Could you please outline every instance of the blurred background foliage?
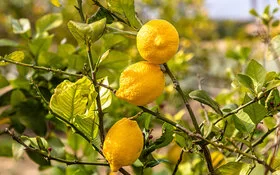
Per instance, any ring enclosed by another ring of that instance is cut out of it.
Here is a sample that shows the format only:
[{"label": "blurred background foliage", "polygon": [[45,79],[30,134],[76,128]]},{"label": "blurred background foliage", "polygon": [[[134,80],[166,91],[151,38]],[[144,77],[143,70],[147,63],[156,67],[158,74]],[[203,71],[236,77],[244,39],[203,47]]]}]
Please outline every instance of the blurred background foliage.
[{"label": "blurred background foliage", "polygon": [[[209,18],[204,0],[135,0],[135,6],[138,17],[144,23],[151,19],[157,18],[166,19],[176,27],[180,35],[180,45],[178,53],[168,63],[186,92],[200,88],[210,93],[221,104],[235,103],[240,104],[246,91],[241,88],[231,88],[236,73],[242,72],[250,59],[263,60],[265,49],[262,36],[267,34],[267,28],[258,20],[239,21],[229,20],[215,20]],[[60,0],[60,6],[54,6],[56,1],[14,0],[1,0],[0,5],[0,39],[11,39],[11,46],[0,46],[1,57],[17,50],[24,50],[25,56],[24,63],[35,64],[48,67],[57,68],[76,73],[87,72],[89,68],[86,64],[86,49],[78,46],[67,27],[68,20],[80,21],[80,16],[75,8],[77,4],[76,0]],[[38,88],[48,102],[55,87],[65,79],[75,80],[77,78],[40,71],[35,72],[27,68],[11,65],[0,67],[0,129],[7,127],[13,128],[19,133],[23,133],[33,136],[37,135],[44,136],[51,146],[55,148],[57,156],[63,158],[77,158],[83,160],[95,160],[97,155],[89,145],[77,135],[71,133],[69,129],[48,112],[48,107],[37,94]],[[92,51],[95,59],[102,55],[106,50],[111,49],[108,58],[101,64],[98,77],[108,76],[110,85],[114,88],[118,88],[118,78],[122,70],[128,65],[142,59],[137,51],[134,37],[117,34],[107,33],[99,41],[95,43]],[[167,80],[165,93],[156,102],[159,106],[161,111],[174,120],[179,120],[187,118],[180,99],[176,94],[170,80]],[[116,121],[123,117],[133,116],[138,112],[137,108],[113,97],[112,105],[105,112],[105,128],[107,129]],[[58,13],[62,15],[61,25],[41,34],[36,30],[36,21],[48,13]],[[72,174],[79,169],[79,173],[90,174],[97,170],[104,173],[104,168],[78,165],[65,167],[59,165],[47,170],[47,174]],[[169,152],[167,149],[157,150],[155,157],[162,159],[169,159],[173,164],[161,165],[152,174],[169,174],[174,166],[174,160],[171,155],[176,154],[176,143],[170,145]],[[1,136],[0,141],[0,156],[13,156],[13,148],[17,146],[9,137]],[[189,154],[186,159],[196,160],[190,164],[183,164],[180,168],[185,171],[198,170],[192,174],[202,173],[196,167],[202,167],[199,155]],[[15,34],[13,26],[21,17],[30,20],[31,31],[19,34]],[[91,0],[83,0],[84,12],[89,19],[98,9]],[[148,128],[154,128],[152,134],[156,139],[162,133],[155,119]],[[274,60],[266,60],[266,69],[279,71]],[[40,170],[48,166],[35,156],[28,156],[40,165]],[[113,23],[114,27],[125,30],[134,30],[121,23]],[[272,36],[279,34],[280,28],[276,24],[271,30]],[[197,114],[203,113],[198,102],[193,104]],[[40,54],[36,55],[36,45],[46,43],[41,49]],[[6,173],[20,173],[12,169],[5,169]],[[41,35],[42,41],[35,41],[36,35]],[[146,169],[146,174],[152,173],[152,169]],[[143,129],[145,122],[139,121]],[[106,1],[100,1],[104,6]],[[6,168],[0,165],[1,169]]]}]

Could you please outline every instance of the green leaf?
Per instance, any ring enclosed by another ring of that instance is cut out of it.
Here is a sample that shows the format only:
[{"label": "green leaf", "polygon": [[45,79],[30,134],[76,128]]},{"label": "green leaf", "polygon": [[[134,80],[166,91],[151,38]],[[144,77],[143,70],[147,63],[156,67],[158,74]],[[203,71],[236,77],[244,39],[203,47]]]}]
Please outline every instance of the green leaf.
[{"label": "green leaf", "polygon": [[143,155],[147,155],[154,151],[155,150],[163,147],[168,145],[168,144],[172,142],[173,138],[173,133],[174,129],[173,126],[167,123],[164,123],[162,126],[162,136],[159,138],[154,142],[146,149],[144,150]]},{"label": "green leaf", "polygon": [[5,138],[1,138],[0,147],[0,156],[11,157],[13,156],[12,151],[12,139],[5,137],[7,138],[3,137]]},{"label": "green leaf", "polygon": [[41,155],[39,153],[27,150],[27,152],[26,150],[27,154],[29,157],[30,158],[36,163],[41,166],[49,166],[51,165],[49,160],[46,159]]},{"label": "green leaf", "polygon": [[51,135],[51,136],[47,138],[48,143],[50,148],[52,148],[51,155],[52,156],[59,158],[65,158],[65,147],[63,143],[60,138],[55,135]]},{"label": "green leaf", "polygon": [[[258,124],[261,120],[265,118],[268,112],[266,108],[262,105],[257,102],[254,103],[249,105],[244,108],[243,109],[244,112],[247,113],[251,120],[256,124]],[[244,104],[252,100],[247,94],[244,99]]]},{"label": "green leaf", "polygon": [[246,75],[251,77],[254,81],[255,82],[255,86],[259,86],[258,87],[262,86],[265,80],[266,75],[266,71],[263,66],[256,61],[252,59],[249,63],[245,71]]},{"label": "green leaf", "polygon": [[267,5],[264,10],[263,12],[264,14],[269,15],[270,11],[270,5]]},{"label": "green leaf", "polygon": [[[102,87],[100,87],[100,93],[99,91],[100,95],[101,105],[103,110],[107,108],[111,105],[112,97],[111,92],[108,88]],[[102,79],[102,84],[109,86],[108,78],[106,77],[103,81]]]},{"label": "green leaf", "polygon": [[189,95],[192,99],[196,100],[211,107],[216,113],[222,116],[223,115],[219,107],[218,103],[211,98],[207,93],[208,92],[206,92],[202,90],[194,90],[196,91],[192,91]]},{"label": "green leaf", "polygon": [[88,22],[89,24],[93,22],[97,21],[101,19],[106,18],[106,22],[107,24],[111,24],[114,20],[113,16],[111,15],[107,9],[103,8],[99,8],[97,12],[89,18]]},{"label": "green leaf", "polygon": [[228,163],[223,165],[217,169],[215,170],[215,174],[220,175],[242,175],[246,174],[247,170],[248,172],[249,166],[249,165],[244,163],[236,162],[230,162]]},{"label": "green leaf", "polygon": [[266,91],[268,91],[272,89],[276,88],[280,86],[280,80],[273,80],[269,82],[268,82],[266,86]]},{"label": "green leaf", "polygon": [[12,106],[16,106],[17,105],[23,101],[27,100],[26,99],[25,95],[18,89],[16,90],[14,90],[11,95],[11,98],[10,103]]},{"label": "green leaf", "polygon": [[276,20],[272,22],[272,26],[275,27],[277,27],[279,25],[280,21],[278,20]]},{"label": "green leaf", "polygon": [[249,12],[250,14],[256,17],[259,17],[259,15],[256,11],[255,9],[251,9]]},{"label": "green leaf", "polygon": [[[7,56],[6,55],[6,59],[12,60],[18,62],[22,61],[24,58],[24,52],[20,51],[15,51],[11,53]],[[4,66],[10,63],[5,62],[0,62],[0,66]]]},{"label": "green leaf", "polygon": [[4,47],[4,46],[8,47],[6,46],[13,47],[17,47],[19,44],[16,42],[12,40],[6,39],[0,39],[0,47]]},{"label": "green leaf", "polygon": [[137,18],[135,13],[134,0],[117,0],[119,1],[113,0],[107,0],[107,3],[110,10],[114,12],[119,13],[119,14],[124,17],[121,19],[127,19],[127,21],[133,28],[138,29],[142,26]]},{"label": "green leaf", "polygon": [[62,120],[67,121],[75,125],[78,130],[82,132],[90,139],[92,139],[96,137],[98,130],[97,131],[98,121],[95,99],[97,95],[95,91],[92,83],[87,77],[83,77],[74,83],[70,82],[67,80],[64,81],[56,87],[55,92],[52,96],[50,102],[50,107],[53,112],[60,116]]},{"label": "green leaf", "polygon": [[20,18],[22,19],[13,19],[11,20],[13,32],[16,34],[21,34],[25,33],[29,31],[31,27],[30,28],[30,23],[28,19],[24,18]]},{"label": "green leaf", "polygon": [[43,66],[57,68],[62,68],[66,67],[68,63],[68,59],[64,57],[61,57],[55,53],[44,51],[43,51],[39,54],[37,62],[39,66]]},{"label": "green leaf", "polygon": [[236,78],[237,78],[238,81],[244,86],[249,89],[253,92],[254,92],[254,84],[252,79],[250,79],[252,78],[244,74],[238,74]]},{"label": "green leaf", "polygon": [[12,149],[13,157],[14,159],[18,160],[22,157],[24,153],[24,148],[26,148],[22,145],[16,142],[15,141],[12,145]]},{"label": "green leaf", "polygon": [[243,133],[247,133],[247,134],[252,132],[254,129],[255,125],[252,121],[247,113],[243,112],[243,110],[242,110],[237,113],[237,114],[232,116],[233,118],[234,124],[236,128],[237,129],[241,132]]},{"label": "green leaf", "polygon": [[106,18],[104,18],[100,20],[92,23],[90,24],[81,23],[79,22],[69,21],[67,25],[68,25],[68,28],[72,34],[79,44],[85,44],[86,42],[90,42],[94,43],[96,41],[103,35],[106,25]]},{"label": "green leaf", "polygon": [[38,57],[39,53],[43,51],[48,51],[49,47],[51,46],[53,35],[49,36],[36,38],[32,40],[31,41],[28,45],[31,52],[35,57]]},{"label": "green leaf", "polygon": [[62,14],[60,13],[51,13],[53,14],[48,14],[42,17],[36,21],[36,32],[39,33],[43,33],[47,31],[55,28],[60,26],[63,22]]}]

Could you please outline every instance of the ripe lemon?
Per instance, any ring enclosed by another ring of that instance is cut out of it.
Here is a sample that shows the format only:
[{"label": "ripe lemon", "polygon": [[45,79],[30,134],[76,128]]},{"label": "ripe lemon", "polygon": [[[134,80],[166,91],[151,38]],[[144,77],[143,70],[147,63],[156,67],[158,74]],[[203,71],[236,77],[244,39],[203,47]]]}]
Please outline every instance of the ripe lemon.
[{"label": "ripe lemon", "polygon": [[168,150],[167,155],[167,159],[171,162],[169,163],[176,164],[180,156],[182,149],[182,148],[175,143],[175,144],[172,145]]},{"label": "ripe lemon", "polygon": [[137,47],[140,54],[144,59],[152,63],[157,64],[162,64],[166,62],[174,56],[178,49],[179,43],[179,36],[177,31],[175,27],[167,21],[166,20],[162,20],[156,19],[158,20],[152,20],[143,25],[137,34]]},{"label": "ripe lemon", "polygon": [[224,156],[221,152],[217,151],[215,151],[211,153],[211,157],[213,166],[215,169],[219,167],[224,164],[225,164],[225,160]]},{"label": "ripe lemon", "polygon": [[140,155],[142,151],[143,147],[143,136],[141,131],[136,121],[133,121],[127,118],[123,118],[117,122],[111,127],[106,136],[103,147],[103,152],[105,157],[109,163],[110,165],[111,171],[115,172],[119,170],[122,166],[125,166],[130,165],[135,162]]},{"label": "ripe lemon", "polygon": [[120,88],[117,90],[116,95],[117,97],[137,106],[142,106],[152,102],[159,96],[161,95],[164,89],[165,83],[164,75],[160,68],[161,66],[150,63],[146,61],[141,61],[129,66],[121,73],[120,80]]}]

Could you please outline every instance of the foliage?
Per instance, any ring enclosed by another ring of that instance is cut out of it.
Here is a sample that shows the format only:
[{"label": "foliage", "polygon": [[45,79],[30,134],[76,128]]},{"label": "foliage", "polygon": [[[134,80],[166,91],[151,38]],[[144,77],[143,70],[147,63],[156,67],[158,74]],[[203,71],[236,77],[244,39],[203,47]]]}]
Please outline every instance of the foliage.
[{"label": "foliage", "polygon": [[[159,174],[206,174],[206,173],[227,175],[238,174],[278,173],[279,169],[278,133],[280,103],[279,50],[279,35],[272,37],[270,32],[278,27],[279,21],[275,16],[278,9],[271,9],[268,5],[261,14],[252,9],[250,13],[262,22],[265,30],[259,37],[248,36],[236,38],[236,32],[224,51],[220,51],[214,45],[219,37],[225,35],[217,22],[211,21],[203,12],[203,1],[152,1],[146,0],[141,3],[130,0],[113,1],[81,0],[58,1],[54,0],[41,2],[25,1],[20,3],[16,0],[9,3],[1,2],[3,12],[11,11],[12,16],[4,17],[0,14],[5,20],[2,33],[7,37],[0,39],[0,71],[0,121],[1,129],[0,156],[12,157],[19,159],[25,155],[37,164],[41,173],[60,174],[94,174],[105,170],[109,172],[109,165],[103,156],[102,147],[106,133],[114,123],[124,117],[133,117],[138,123],[144,135],[144,144],[142,153],[138,160],[132,164],[132,169],[124,167],[119,170],[123,174],[156,174],[154,167],[161,167]],[[158,12],[158,17],[173,22],[180,36],[180,48],[172,60],[161,65],[161,70],[165,72],[166,85],[164,93],[152,104],[145,106],[135,106],[119,99],[115,95],[121,72],[129,65],[142,59],[137,51],[135,37],[142,25],[141,19],[145,18],[142,6],[152,12],[162,8],[166,13]],[[165,153],[175,142],[180,147],[176,163],[168,159]],[[219,151],[225,164],[213,167],[212,153]],[[27,8],[33,9],[32,14],[27,13],[26,10],[17,10],[21,3]],[[265,51],[258,48],[261,44],[265,44]],[[271,62],[279,67],[270,69]],[[221,88],[212,93],[211,87]],[[226,90],[222,89],[220,84],[226,84]],[[46,9],[44,15],[38,8]],[[241,43],[236,47],[232,47],[237,41]],[[188,13],[183,12],[187,5]],[[201,81],[201,77],[205,78],[206,83]],[[262,64],[258,59],[262,57]]]}]

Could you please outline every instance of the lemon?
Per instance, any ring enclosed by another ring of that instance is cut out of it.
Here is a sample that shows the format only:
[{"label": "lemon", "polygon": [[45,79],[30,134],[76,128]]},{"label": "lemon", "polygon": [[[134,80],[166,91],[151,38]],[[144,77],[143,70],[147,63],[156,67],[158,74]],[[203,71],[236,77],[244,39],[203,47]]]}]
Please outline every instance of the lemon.
[{"label": "lemon", "polygon": [[103,152],[106,159],[109,162],[111,171],[115,172],[117,171],[123,166],[131,165],[133,163],[137,160],[141,153],[143,148],[143,136],[141,131],[136,121],[133,121],[127,118],[123,118],[117,122],[111,127],[106,136],[103,147]]},{"label": "lemon", "polygon": [[152,64],[145,61],[141,61],[127,67],[121,74],[120,79],[120,88],[117,90],[116,95],[117,97],[137,106],[142,106],[150,103],[154,101],[157,97],[161,95],[164,89],[165,83],[164,75],[161,70],[159,65]]},{"label": "lemon", "polygon": [[180,158],[180,153],[181,155],[182,148],[176,144],[173,144],[168,150],[167,155],[167,159],[171,162],[169,163],[176,164],[179,158]]},{"label": "lemon", "polygon": [[225,164],[225,160],[224,156],[221,152],[217,151],[215,151],[211,153],[211,157],[213,166],[215,169],[219,167],[224,164]]},{"label": "lemon", "polygon": [[179,36],[177,31],[175,27],[167,21],[165,20],[156,19],[158,20],[152,20],[143,25],[137,34],[137,47],[140,54],[144,59],[152,63],[157,64],[162,64],[166,62],[174,56],[178,49],[179,43]]}]

